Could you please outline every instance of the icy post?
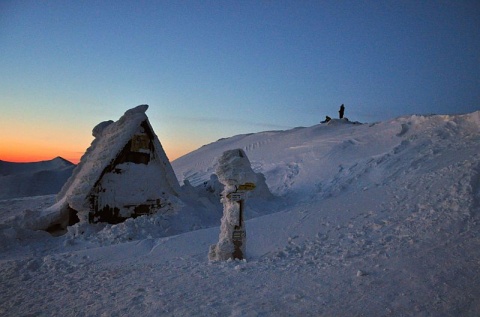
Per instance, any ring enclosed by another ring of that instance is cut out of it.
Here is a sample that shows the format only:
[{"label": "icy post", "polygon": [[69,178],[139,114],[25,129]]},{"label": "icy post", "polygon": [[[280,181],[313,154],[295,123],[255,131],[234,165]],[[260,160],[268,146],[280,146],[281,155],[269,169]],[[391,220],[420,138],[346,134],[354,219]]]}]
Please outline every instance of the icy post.
[{"label": "icy post", "polygon": [[246,231],[244,225],[244,207],[247,191],[255,189],[256,176],[244,151],[240,149],[225,151],[218,161],[216,172],[218,179],[224,186],[221,201],[223,204],[223,215],[221,222],[219,241],[216,245],[211,245],[208,257],[210,261],[224,261],[230,259],[244,259],[246,250]]}]

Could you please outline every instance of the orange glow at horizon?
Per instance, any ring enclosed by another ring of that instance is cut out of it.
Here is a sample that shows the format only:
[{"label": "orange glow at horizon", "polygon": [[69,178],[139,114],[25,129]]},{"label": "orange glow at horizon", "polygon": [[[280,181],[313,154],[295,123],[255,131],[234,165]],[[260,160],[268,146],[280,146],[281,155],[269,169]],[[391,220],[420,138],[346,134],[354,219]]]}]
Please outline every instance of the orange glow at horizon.
[{"label": "orange glow at horizon", "polygon": [[165,152],[170,162],[199,148],[200,147],[196,144],[192,142],[187,141],[179,142],[178,140],[174,141],[172,141],[168,139],[164,140],[160,140],[160,141]]},{"label": "orange glow at horizon", "polygon": [[26,163],[33,162],[46,161],[51,160],[57,157],[61,157],[77,165],[83,153],[74,153],[66,151],[59,151],[55,152],[47,151],[29,151],[32,149],[27,149],[27,151],[9,151],[7,152],[0,148],[0,160],[9,162]]},{"label": "orange glow at horizon", "polygon": [[[61,157],[75,164],[79,163],[81,158],[88,146],[85,149],[76,151],[72,149],[63,149],[59,146],[55,147],[49,146],[44,146],[37,144],[25,144],[12,143],[7,145],[0,141],[0,160],[10,162],[26,163],[52,160],[57,157]],[[196,148],[194,145],[186,146],[172,146],[168,141],[166,146],[163,146],[169,160],[172,161],[188,153]]]},{"label": "orange glow at horizon", "polygon": [[51,160],[57,157],[61,157],[77,165],[86,148],[77,150],[71,145],[62,146],[62,144],[51,144],[47,142],[36,140],[28,141],[13,138],[9,140],[4,139],[0,141],[0,160],[11,162],[34,162]]},{"label": "orange glow at horizon", "polygon": [[86,133],[78,133],[77,128],[82,128],[85,124],[79,120],[76,125],[53,118],[43,119],[35,116],[35,112],[25,112],[32,116],[24,115],[22,118],[18,113],[13,113],[3,118],[0,118],[0,160],[11,162],[34,162],[51,160],[57,157],[61,157],[77,165],[80,158],[91,143],[91,136]]},{"label": "orange glow at horizon", "polygon": [[[26,163],[31,162],[48,161],[57,157],[61,157],[75,164],[79,163],[86,150],[90,147],[93,140],[93,136],[90,131],[101,120],[100,116],[104,113],[75,113],[78,109],[59,106],[51,106],[50,113],[43,108],[22,104],[16,104],[16,106],[4,107],[0,121],[0,160],[10,162],[21,162]],[[188,129],[178,129],[178,123],[167,121],[167,125],[158,119],[153,128],[168,158],[171,162],[180,157],[197,149],[202,145],[211,142],[209,135],[199,135]]]},{"label": "orange glow at horizon", "polygon": [[[85,152],[90,147],[92,140],[91,134],[83,132],[80,133],[71,126],[62,126],[48,122],[34,122],[25,120],[20,122],[16,121],[5,121],[0,124],[0,160],[11,162],[34,162],[51,160],[57,157],[61,157],[77,165]],[[170,162],[198,148],[200,144],[205,144],[209,140],[198,140],[193,138],[189,135],[179,135],[168,138],[158,136]],[[88,128],[82,128],[81,131],[86,131]]]},{"label": "orange glow at horizon", "polygon": [[[23,152],[6,152],[0,149],[0,160],[10,162],[22,163],[26,163],[44,161],[48,161],[53,159],[57,157],[61,157],[75,164],[79,163],[81,158],[84,153],[63,151],[53,152],[49,151],[41,152],[21,151]],[[188,153],[183,149],[176,149],[170,151],[166,153],[169,160],[172,161]]]},{"label": "orange glow at horizon", "polygon": [[78,164],[80,160],[80,157],[68,157],[61,155],[52,155],[42,154],[34,155],[30,154],[26,155],[16,154],[15,153],[11,155],[3,155],[3,154],[0,156],[0,160],[9,162],[18,163],[28,163],[44,161],[48,161],[52,160],[57,157],[61,157],[66,160],[72,162],[70,163]]}]

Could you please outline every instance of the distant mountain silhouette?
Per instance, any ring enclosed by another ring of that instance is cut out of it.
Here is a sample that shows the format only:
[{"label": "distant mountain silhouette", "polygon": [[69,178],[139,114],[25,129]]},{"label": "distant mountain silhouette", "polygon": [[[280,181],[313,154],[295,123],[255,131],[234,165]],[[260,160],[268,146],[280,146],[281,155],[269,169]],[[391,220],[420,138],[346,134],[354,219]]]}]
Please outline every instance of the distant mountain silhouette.
[{"label": "distant mountain silhouette", "polygon": [[58,193],[63,185],[70,176],[76,165],[61,157],[57,157],[51,160],[27,163],[23,163],[9,162],[0,160],[0,199],[7,199],[34,196],[54,194]]}]

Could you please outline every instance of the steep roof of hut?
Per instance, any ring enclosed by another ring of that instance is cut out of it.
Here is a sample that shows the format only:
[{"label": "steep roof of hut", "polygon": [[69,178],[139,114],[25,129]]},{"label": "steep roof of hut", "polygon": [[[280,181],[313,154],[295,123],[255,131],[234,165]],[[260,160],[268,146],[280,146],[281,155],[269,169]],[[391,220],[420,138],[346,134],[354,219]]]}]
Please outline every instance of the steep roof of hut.
[{"label": "steep roof of hut", "polygon": [[[65,184],[57,196],[58,204],[67,204],[72,208],[79,211],[88,209],[88,197],[94,184],[97,182],[108,165],[112,163],[127,143],[133,136],[143,122],[147,123],[154,136],[154,155],[162,164],[164,174],[158,176],[164,178],[165,187],[158,190],[177,196],[180,192],[180,187],[169,161],[158,138],[153,132],[147,117],[145,113],[149,105],[141,105],[127,111],[117,122],[106,121],[99,124],[93,129],[92,133],[95,138],[90,146],[82,157],[78,165],[70,178]],[[126,180],[126,186],[128,186],[128,180]]]}]

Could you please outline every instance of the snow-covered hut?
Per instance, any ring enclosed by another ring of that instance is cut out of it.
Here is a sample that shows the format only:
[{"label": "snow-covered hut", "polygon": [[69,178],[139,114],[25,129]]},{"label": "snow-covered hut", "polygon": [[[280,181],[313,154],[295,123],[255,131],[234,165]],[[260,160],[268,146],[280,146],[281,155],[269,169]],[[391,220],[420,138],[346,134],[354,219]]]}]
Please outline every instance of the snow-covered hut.
[{"label": "snow-covered hut", "polygon": [[92,132],[95,139],[82,157],[80,162],[57,196],[57,203],[50,208],[50,212],[56,211],[57,217],[49,218],[62,228],[77,221],[94,223],[98,222],[119,223],[128,218],[157,212],[170,205],[180,193],[180,187],[174,172],[158,138],[155,134],[145,113],[149,105],[141,105],[127,111],[117,122],[110,121],[102,122],[95,127]]}]

